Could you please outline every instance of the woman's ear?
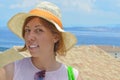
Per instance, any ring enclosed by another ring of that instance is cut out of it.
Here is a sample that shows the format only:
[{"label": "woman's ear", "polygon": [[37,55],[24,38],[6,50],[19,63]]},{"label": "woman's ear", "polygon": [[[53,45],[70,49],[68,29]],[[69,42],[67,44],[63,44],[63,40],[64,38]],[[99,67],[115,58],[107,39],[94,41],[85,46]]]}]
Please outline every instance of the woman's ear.
[{"label": "woman's ear", "polygon": [[53,39],[54,43],[55,43],[59,41],[59,35],[58,34],[54,34],[54,41]]}]

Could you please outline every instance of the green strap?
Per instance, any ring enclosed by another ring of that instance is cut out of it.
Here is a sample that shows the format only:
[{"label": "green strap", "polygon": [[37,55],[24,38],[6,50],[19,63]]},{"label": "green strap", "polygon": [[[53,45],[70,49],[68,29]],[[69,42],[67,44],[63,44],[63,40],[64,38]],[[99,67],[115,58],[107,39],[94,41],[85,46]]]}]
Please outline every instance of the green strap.
[{"label": "green strap", "polygon": [[68,73],[68,80],[75,80],[74,73],[73,72],[73,68],[70,66],[69,65],[67,69]]}]

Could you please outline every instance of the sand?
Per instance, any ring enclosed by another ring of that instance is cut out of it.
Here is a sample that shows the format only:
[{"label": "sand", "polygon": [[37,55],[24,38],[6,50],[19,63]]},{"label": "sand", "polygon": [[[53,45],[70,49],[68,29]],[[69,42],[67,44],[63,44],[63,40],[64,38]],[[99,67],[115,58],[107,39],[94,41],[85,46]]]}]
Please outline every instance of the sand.
[{"label": "sand", "polygon": [[[79,70],[79,76],[84,80],[120,80],[120,59],[117,59],[115,58],[106,51],[105,52],[105,48],[101,47],[103,48],[93,45],[89,45],[91,46],[84,45],[86,46],[77,46],[73,47],[70,51],[68,51],[66,56],[59,56],[58,54],[57,59],[58,61],[59,59],[59,61],[72,66]],[[13,57],[15,57],[14,55]],[[12,57],[11,59],[13,59]],[[17,59],[17,56],[16,57]]]},{"label": "sand", "polygon": [[106,52],[102,49],[96,46],[92,45],[90,46],[78,46],[73,48],[69,51],[65,57],[58,56],[58,59],[66,64],[71,65],[79,70],[80,74],[79,74],[83,80],[120,80],[120,63],[119,59],[117,59],[112,56],[108,53]]}]

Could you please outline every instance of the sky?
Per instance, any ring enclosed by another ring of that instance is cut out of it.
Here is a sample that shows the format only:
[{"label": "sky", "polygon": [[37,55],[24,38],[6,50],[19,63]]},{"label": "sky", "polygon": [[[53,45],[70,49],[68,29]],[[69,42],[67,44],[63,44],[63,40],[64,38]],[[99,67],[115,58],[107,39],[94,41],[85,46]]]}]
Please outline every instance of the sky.
[{"label": "sky", "polygon": [[[45,0],[52,2],[60,7],[62,15],[62,18],[63,26],[70,27],[77,26],[77,27],[81,26],[84,27],[97,26],[101,26],[116,25],[120,24],[120,0]],[[35,7],[35,5],[44,0],[0,0],[0,27],[3,28],[6,26],[9,19],[16,14],[20,12],[27,12],[31,9]]]}]

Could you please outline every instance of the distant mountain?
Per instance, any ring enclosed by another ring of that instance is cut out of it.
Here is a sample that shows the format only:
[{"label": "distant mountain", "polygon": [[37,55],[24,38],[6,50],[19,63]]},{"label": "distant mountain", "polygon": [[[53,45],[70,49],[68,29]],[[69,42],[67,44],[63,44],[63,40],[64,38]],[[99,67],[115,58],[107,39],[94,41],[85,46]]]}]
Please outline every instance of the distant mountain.
[{"label": "distant mountain", "polygon": [[69,31],[73,30],[71,31],[88,31],[101,32],[107,32],[105,31],[114,32],[120,32],[120,27],[119,26],[113,27],[114,26],[109,27],[103,26],[99,26],[95,27],[66,27],[65,30]]},{"label": "distant mountain", "polygon": [[[70,30],[75,31],[88,31],[101,32],[107,32],[105,31],[114,32],[120,32],[120,24],[116,24],[114,25],[100,26],[95,26],[91,27],[83,26],[84,27],[78,26],[69,27],[65,27],[63,28],[67,31],[72,31]],[[4,27],[0,28],[0,32],[1,30],[4,31],[5,30],[6,32],[6,30],[10,32],[12,32],[7,28],[5,27],[3,28]]]}]

